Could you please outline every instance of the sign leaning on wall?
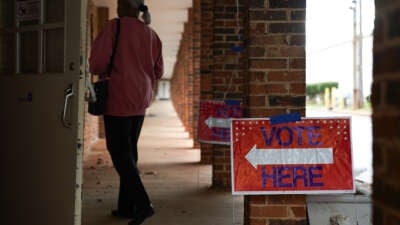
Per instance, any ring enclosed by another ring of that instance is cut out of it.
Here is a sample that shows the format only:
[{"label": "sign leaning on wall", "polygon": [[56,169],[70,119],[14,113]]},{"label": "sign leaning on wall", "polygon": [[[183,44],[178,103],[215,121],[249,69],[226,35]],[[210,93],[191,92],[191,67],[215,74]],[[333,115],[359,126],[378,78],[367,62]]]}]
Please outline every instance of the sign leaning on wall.
[{"label": "sign leaning on wall", "polygon": [[231,124],[232,188],[232,193],[241,195],[272,194],[311,194],[334,193],[354,193],[355,189],[353,176],[351,147],[350,118],[304,118],[299,121],[272,125],[270,119],[233,119]]},{"label": "sign leaning on wall", "polygon": [[204,143],[217,144],[230,145],[230,130],[231,118],[241,118],[243,115],[243,107],[240,101],[224,101],[204,100],[200,102],[200,108],[198,130],[198,136],[199,142]]}]

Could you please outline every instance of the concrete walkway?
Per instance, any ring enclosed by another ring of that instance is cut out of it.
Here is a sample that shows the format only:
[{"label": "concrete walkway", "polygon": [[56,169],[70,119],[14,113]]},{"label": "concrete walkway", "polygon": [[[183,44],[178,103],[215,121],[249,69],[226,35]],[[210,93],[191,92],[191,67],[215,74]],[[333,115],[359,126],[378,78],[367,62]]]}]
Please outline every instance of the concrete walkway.
[{"label": "concrete walkway", "polygon": [[[200,165],[200,154],[199,149],[193,149],[189,138],[177,116],[170,101],[157,101],[148,109],[139,144],[139,168],[142,174],[142,179],[151,198],[156,212],[154,216],[144,222],[144,225],[224,225],[243,224],[243,196],[232,196],[230,192],[211,188],[211,165]],[[82,225],[124,225],[130,220],[117,219],[110,216],[111,210],[116,208],[118,188],[118,177],[113,168],[105,146],[105,140],[99,140],[85,156],[83,198],[83,210]]]}]

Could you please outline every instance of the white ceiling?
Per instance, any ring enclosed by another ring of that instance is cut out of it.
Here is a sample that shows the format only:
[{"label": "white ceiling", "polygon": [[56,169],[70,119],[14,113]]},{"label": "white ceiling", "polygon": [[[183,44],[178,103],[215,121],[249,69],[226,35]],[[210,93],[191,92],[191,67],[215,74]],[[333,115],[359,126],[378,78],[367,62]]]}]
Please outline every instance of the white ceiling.
[{"label": "white ceiling", "polygon": [[[158,33],[163,43],[163,51],[165,71],[163,79],[167,79],[171,78],[177,54],[182,33],[184,28],[184,24],[188,19],[188,10],[186,10],[192,6],[192,0],[146,0],[145,3],[148,7],[152,17],[152,22],[150,26]],[[116,11],[116,4],[117,0],[92,0],[96,6],[105,6],[110,8],[110,18],[113,18],[117,16]]]}]

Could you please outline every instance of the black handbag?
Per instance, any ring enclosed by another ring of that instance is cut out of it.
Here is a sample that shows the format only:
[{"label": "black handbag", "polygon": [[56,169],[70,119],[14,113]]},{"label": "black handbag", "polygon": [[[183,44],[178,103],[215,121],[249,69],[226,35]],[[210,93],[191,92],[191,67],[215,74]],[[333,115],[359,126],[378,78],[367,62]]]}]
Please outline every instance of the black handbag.
[{"label": "black handbag", "polygon": [[98,116],[104,114],[106,107],[107,100],[108,94],[108,85],[109,79],[108,79],[111,75],[112,68],[115,55],[115,52],[118,45],[118,41],[120,32],[120,20],[118,17],[117,22],[117,28],[116,37],[111,57],[110,63],[107,70],[107,78],[96,82],[92,84],[95,93],[95,97],[93,101],[89,101],[88,108],[88,112],[92,115]]}]

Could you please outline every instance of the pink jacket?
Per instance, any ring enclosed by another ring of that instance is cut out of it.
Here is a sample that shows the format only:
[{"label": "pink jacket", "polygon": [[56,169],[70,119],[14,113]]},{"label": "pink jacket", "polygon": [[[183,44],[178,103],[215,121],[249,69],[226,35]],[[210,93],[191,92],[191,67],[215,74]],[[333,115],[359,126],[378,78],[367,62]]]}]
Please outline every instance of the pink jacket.
[{"label": "pink jacket", "polygon": [[[107,102],[106,115],[117,116],[124,116],[145,115],[145,109],[150,105],[153,96],[153,90],[157,80],[160,79],[163,74],[162,44],[158,36],[152,29],[136,18],[128,17],[121,18],[119,43],[116,51],[108,89],[108,98]],[[89,60],[90,68],[90,72],[104,77],[111,57],[117,27],[116,18],[107,22],[102,30],[93,43]]]}]

